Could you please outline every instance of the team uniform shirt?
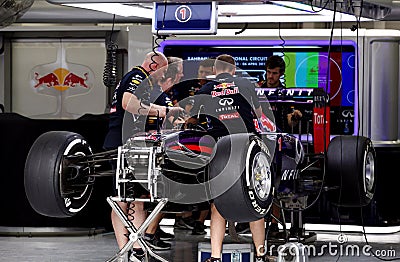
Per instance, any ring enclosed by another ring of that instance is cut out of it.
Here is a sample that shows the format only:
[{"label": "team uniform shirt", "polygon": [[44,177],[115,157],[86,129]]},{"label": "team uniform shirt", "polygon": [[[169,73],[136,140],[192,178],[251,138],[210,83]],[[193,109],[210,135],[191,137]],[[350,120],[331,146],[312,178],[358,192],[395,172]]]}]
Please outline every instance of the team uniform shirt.
[{"label": "team uniform shirt", "polygon": [[[173,103],[169,96],[164,92],[162,90],[160,86],[154,86],[154,87],[150,95],[150,102],[154,104],[162,106],[171,107],[173,106]],[[148,115],[146,124],[145,131],[153,130],[157,130],[161,126],[163,122],[163,118],[155,116],[149,116]]]},{"label": "team uniform shirt", "polygon": [[[285,98],[285,94],[286,88],[280,81],[279,84],[276,88],[276,99],[282,100],[282,102],[276,102],[270,101],[270,108],[268,109],[272,110],[275,119],[275,123],[279,130],[278,131],[291,133],[292,129],[288,124],[287,114],[289,114],[293,112],[293,105],[292,107],[293,102],[287,103],[284,102]],[[260,82],[260,88],[268,88],[267,83],[267,81],[264,81]]]},{"label": "team uniform shirt", "polygon": [[234,77],[228,73],[222,73],[216,77],[216,79],[203,85],[200,90],[196,93],[195,109],[202,114],[206,115],[207,121],[207,128],[211,135],[215,137],[223,136],[232,133],[251,132],[256,133],[254,122],[255,117],[254,109],[259,108],[260,104],[255,89],[255,85],[245,78]]},{"label": "team uniform shirt", "polygon": [[[125,111],[122,106],[122,99],[125,92],[128,92],[134,95],[144,104],[149,104],[152,87],[151,83],[149,80],[149,73],[145,69],[140,66],[133,67],[131,71],[124,75],[114,91],[110,110],[109,121],[109,130],[106,136],[103,146],[106,149],[112,149],[122,145],[122,127],[124,119]],[[143,131],[146,121],[146,115],[136,115],[132,118],[134,122],[134,132]]]}]

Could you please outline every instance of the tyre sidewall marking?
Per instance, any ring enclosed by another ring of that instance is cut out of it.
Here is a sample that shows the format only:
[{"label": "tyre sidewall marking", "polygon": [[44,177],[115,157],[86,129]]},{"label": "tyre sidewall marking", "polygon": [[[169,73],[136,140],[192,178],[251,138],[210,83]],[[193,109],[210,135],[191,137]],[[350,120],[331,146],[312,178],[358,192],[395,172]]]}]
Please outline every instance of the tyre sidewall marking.
[{"label": "tyre sidewall marking", "polygon": [[[82,146],[83,148],[84,149],[88,149],[90,153],[91,154],[92,154],[92,150],[90,146],[88,144],[86,140],[80,138],[76,138],[69,142],[63,153],[63,156],[67,156],[72,149],[76,146]],[[69,212],[73,213],[77,213],[83,209],[86,205],[89,200],[89,196],[83,203],[79,205],[81,207],[77,208],[72,207],[74,198],[63,198],[64,200],[65,208],[67,208]],[[62,159],[61,161],[59,171],[59,176],[61,181],[62,171]],[[81,196],[85,196],[85,195],[88,191],[88,185]],[[85,154],[84,150],[81,150],[79,151]],[[81,197],[80,199],[75,199],[79,201],[80,201]],[[61,183],[60,185],[60,190],[61,188]]]},{"label": "tyre sidewall marking", "polygon": [[270,155],[268,149],[264,143],[262,141],[255,137],[249,137],[251,141],[246,154],[246,166],[245,164],[246,174],[245,178],[246,180],[246,186],[245,190],[247,190],[247,193],[249,197],[251,204],[253,207],[255,212],[256,212],[261,215],[265,215],[269,209],[269,206],[267,209],[260,206],[258,202],[258,199],[254,190],[251,186],[252,186],[250,180],[252,165],[250,165],[250,161],[253,151],[253,150],[256,145],[260,148],[260,152],[266,153],[268,160]]}]

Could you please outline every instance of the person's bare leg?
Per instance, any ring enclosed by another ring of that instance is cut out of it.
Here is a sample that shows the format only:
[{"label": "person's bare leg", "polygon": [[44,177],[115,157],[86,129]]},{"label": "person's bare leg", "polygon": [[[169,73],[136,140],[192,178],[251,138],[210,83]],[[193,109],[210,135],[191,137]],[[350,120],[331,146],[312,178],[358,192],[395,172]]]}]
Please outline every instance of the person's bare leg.
[{"label": "person's bare leg", "polygon": [[280,219],[281,212],[280,211],[280,207],[275,204],[273,204],[272,207],[272,212],[273,216],[271,222],[272,223],[278,223],[278,221],[273,217],[277,217],[275,218]]},{"label": "person's bare leg", "polygon": [[[111,219],[116,239],[119,249],[122,249],[128,241],[128,236],[127,238],[128,231],[125,227],[123,223],[114,211],[113,209],[111,212]],[[124,202],[118,202],[118,204],[121,208],[126,215],[127,211],[127,206],[128,204]]]},{"label": "person's bare leg", "polygon": [[222,245],[225,234],[226,225],[226,221],[220,214],[214,205],[215,204],[211,204],[211,221],[210,225],[211,245],[211,256],[215,258],[219,258],[221,257],[222,249]]},{"label": "person's bare leg", "polygon": [[149,224],[148,228],[147,228],[145,233],[154,235],[159,225],[159,224],[164,216],[164,213],[160,213],[156,215],[153,221]]},{"label": "person's bare leg", "polygon": [[208,215],[209,211],[209,209],[205,210],[201,210],[199,214],[199,216],[197,220],[203,223],[204,225],[204,222],[206,219]]},{"label": "person's bare leg", "polygon": [[256,248],[256,255],[259,256],[265,255],[264,245],[265,243],[265,225],[264,218],[263,218],[256,221],[250,222],[250,229],[252,233],[252,236],[254,244]]},{"label": "person's bare leg", "polygon": [[[143,202],[136,201],[131,203],[131,207],[128,211],[128,219],[132,222],[136,229],[140,229],[139,228],[147,218],[147,213],[144,209],[144,202]],[[139,242],[135,242],[133,246],[135,248],[140,248],[140,245],[137,243]],[[133,207],[133,211],[132,209],[132,205],[134,205]]]},{"label": "person's bare leg", "polygon": [[182,213],[181,217],[184,218],[186,218],[192,216],[192,212],[190,211]]}]

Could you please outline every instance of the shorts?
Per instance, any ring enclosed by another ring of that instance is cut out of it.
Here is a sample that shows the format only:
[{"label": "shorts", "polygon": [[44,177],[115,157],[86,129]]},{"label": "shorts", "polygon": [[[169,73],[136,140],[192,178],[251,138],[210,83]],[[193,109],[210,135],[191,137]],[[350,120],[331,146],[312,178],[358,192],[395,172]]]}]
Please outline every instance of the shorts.
[{"label": "shorts", "polygon": [[210,209],[211,203],[211,199],[210,202],[208,201],[195,204],[195,208],[197,211],[201,211]]},{"label": "shorts", "polygon": [[[144,184],[143,184],[135,182],[136,183],[126,183],[126,186],[128,194],[124,197],[137,198],[144,196],[148,196],[149,195],[149,191],[143,186],[147,186]],[[118,196],[118,191],[116,187],[116,175],[114,175],[113,178],[113,185],[112,192],[113,196]],[[116,170],[116,161],[114,160],[112,161],[110,161],[112,168],[112,170]]]}]

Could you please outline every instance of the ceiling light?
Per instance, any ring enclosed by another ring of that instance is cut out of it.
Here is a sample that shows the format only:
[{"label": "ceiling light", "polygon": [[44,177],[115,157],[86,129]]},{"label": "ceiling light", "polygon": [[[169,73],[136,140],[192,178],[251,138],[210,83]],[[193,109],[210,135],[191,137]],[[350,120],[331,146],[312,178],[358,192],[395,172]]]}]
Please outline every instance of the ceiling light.
[{"label": "ceiling light", "polygon": [[[300,3],[288,1],[272,1],[266,4],[218,4],[218,23],[265,23],[288,22],[332,22],[334,12],[326,9],[321,10],[317,7],[315,12],[312,7],[308,5]],[[152,5],[148,7],[144,7],[140,5],[130,5],[119,3],[81,3],[77,4],[73,3],[64,3],[63,5],[82,8],[104,12],[126,17],[139,17],[152,19],[153,13]],[[352,15],[336,12],[336,21],[347,21],[356,22],[356,17]],[[368,21],[372,19],[361,18],[361,21]]]},{"label": "ceiling light", "polygon": [[[334,12],[327,9],[321,10],[316,8],[315,12],[311,6],[295,2],[287,1],[272,1],[266,4],[255,4],[241,5],[237,4],[229,5],[218,5],[218,12],[219,15],[218,20],[219,23],[264,23],[289,22],[332,22]],[[356,22],[356,17],[352,15],[336,12],[336,21],[349,21]],[[360,20],[362,21],[372,20],[364,18]]]},{"label": "ceiling light", "polygon": [[118,3],[97,3],[77,4],[73,4],[67,3],[69,4],[62,4],[62,5],[81,8],[93,10],[108,13],[114,14],[119,16],[128,17],[138,17],[147,18],[151,19],[153,15],[153,12],[151,8],[146,8],[136,5],[126,5]]}]

